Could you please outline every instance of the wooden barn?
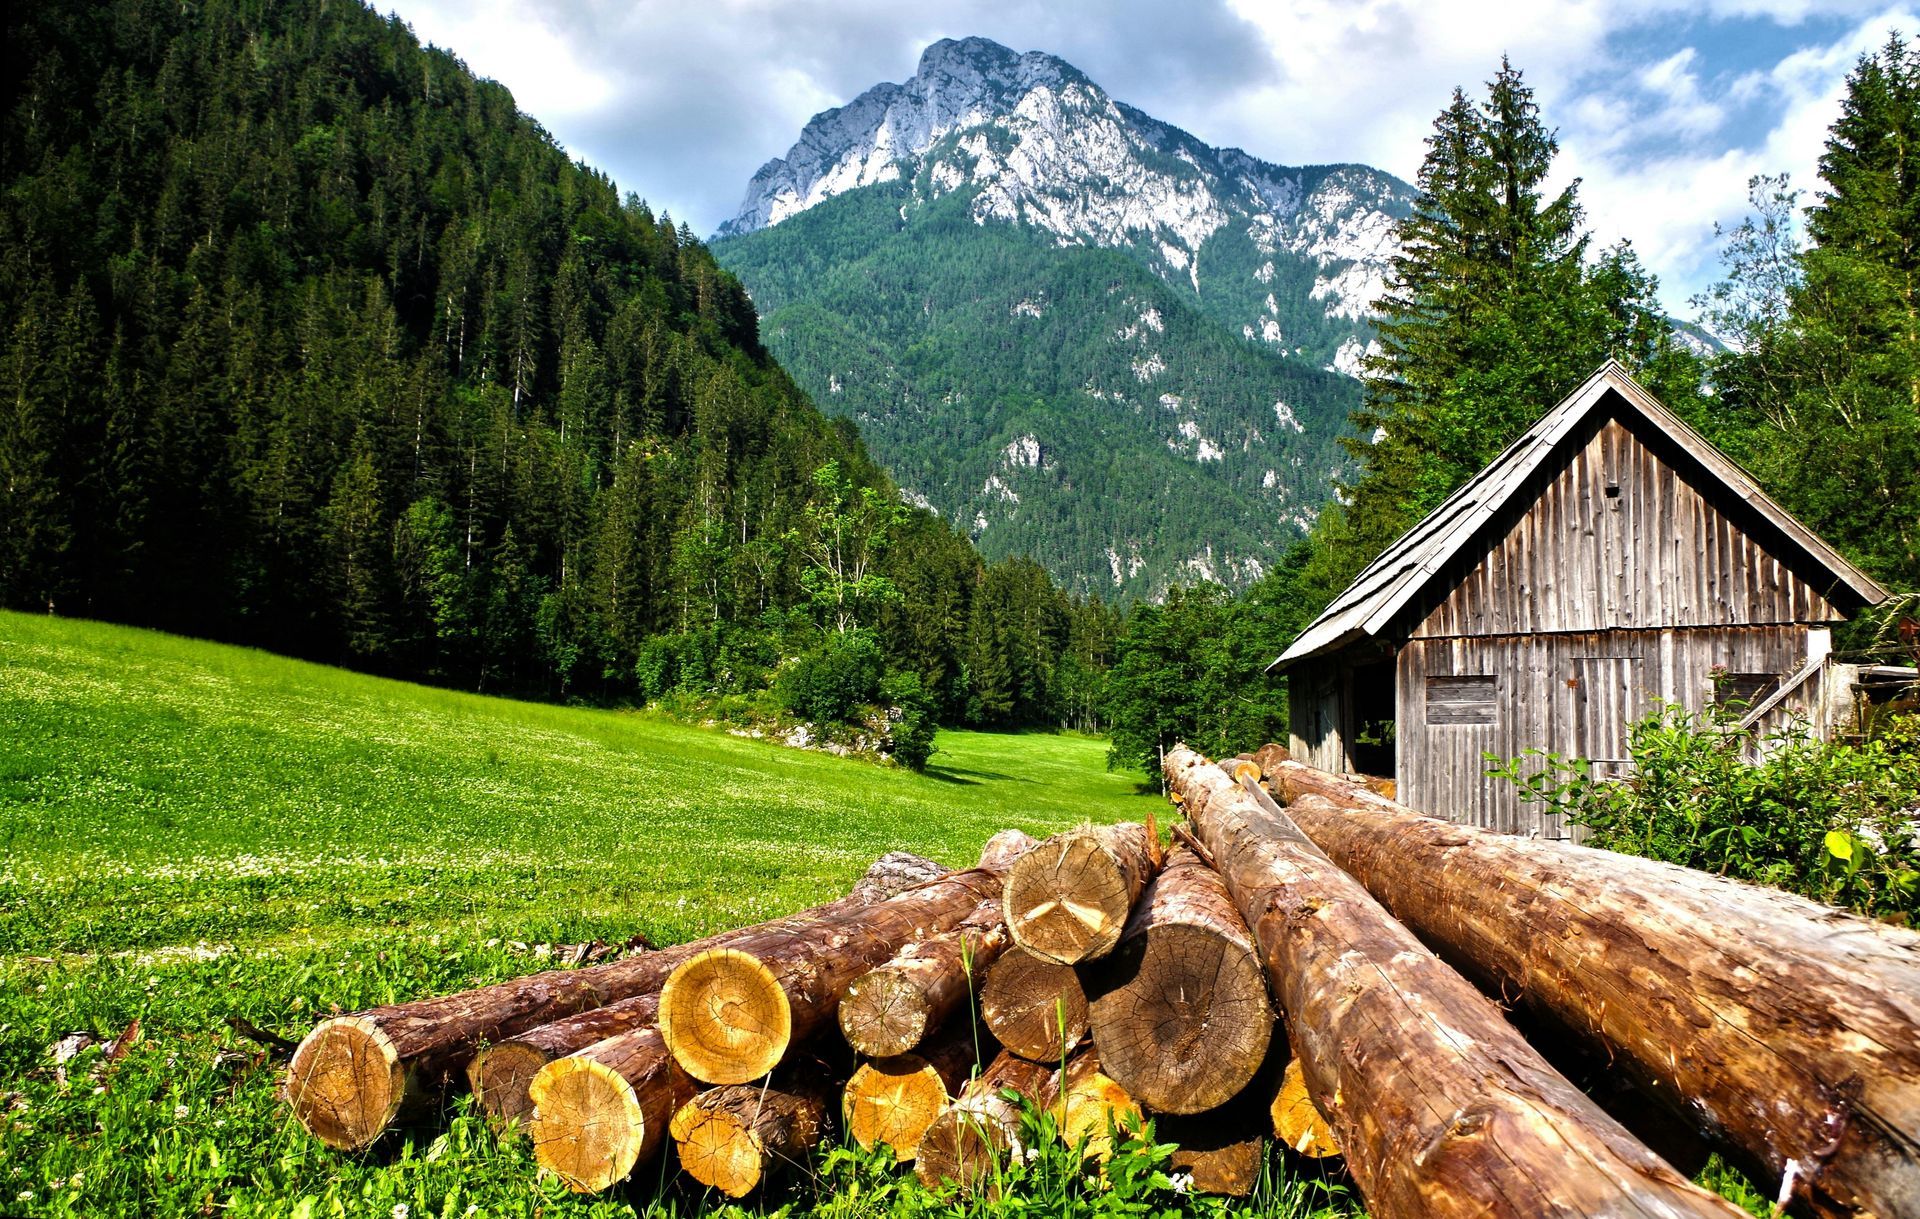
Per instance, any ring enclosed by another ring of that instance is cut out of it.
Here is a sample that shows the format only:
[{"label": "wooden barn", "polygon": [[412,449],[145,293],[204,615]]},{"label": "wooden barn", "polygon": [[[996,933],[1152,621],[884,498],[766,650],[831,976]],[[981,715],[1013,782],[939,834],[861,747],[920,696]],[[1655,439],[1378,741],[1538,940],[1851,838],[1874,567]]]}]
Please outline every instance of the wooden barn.
[{"label": "wooden barn", "polygon": [[1698,710],[1714,699],[1740,698],[1758,735],[1798,714],[1820,722],[1841,683],[1829,665],[1830,625],[1886,598],[1884,590],[1766,496],[1745,473],[1610,361],[1481,472],[1384,552],[1269,668],[1289,675],[1293,756],[1323,769],[1394,777],[1400,801],[1455,821],[1544,837],[1567,837],[1569,828],[1520,801],[1513,784],[1485,777],[1484,752],[1510,758],[1533,746],[1591,760],[1597,775],[1625,770],[1629,726],[1663,699]]}]

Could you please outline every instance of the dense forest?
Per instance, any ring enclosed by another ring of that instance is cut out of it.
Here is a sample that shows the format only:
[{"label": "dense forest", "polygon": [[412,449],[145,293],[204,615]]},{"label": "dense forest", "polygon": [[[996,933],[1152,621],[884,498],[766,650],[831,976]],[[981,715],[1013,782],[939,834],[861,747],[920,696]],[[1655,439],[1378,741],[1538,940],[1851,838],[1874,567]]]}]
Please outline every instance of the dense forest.
[{"label": "dense forest", "polygon": [[140,623],[469,687],[555,696],[654,697],[683,686],[714,694],[761,691],[784,661],[825,652],[847,698],[891,697],[951,723],[1034,724],[1073,716],[1075,653],[1097,668],[1113,617],[1070,601],[1029,563],[983,564],[968,542],[929,513],[906,510],[849,425],[823,418],[761,346],[751,302],[689,232],[566,156],[502,89],[358,3],[27,2],[8,9],[0,134],[0,603]]}]

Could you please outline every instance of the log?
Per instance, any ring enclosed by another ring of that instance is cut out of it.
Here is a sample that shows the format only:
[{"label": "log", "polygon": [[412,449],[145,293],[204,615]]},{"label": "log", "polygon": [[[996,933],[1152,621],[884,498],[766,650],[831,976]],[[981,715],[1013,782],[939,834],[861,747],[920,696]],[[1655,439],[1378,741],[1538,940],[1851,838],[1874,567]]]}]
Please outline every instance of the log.
[{"label": "log", "polygon": [[466,1076],[477,1103],[496,1128],[505,1129],[515,1122],[524,1125],[532,1113],[531,1083],[544,1066],[602,1040],[656,1025],[660,995],[655,990],[556,1021],[494,1045],[482,1047],[469,1062]]},{"label": "log", "polygon": [[839,1001],[853,981],[897,954],[905,945],[949,929],[1000,892],[1002,873],[977,867],[919,886],[885,902],[843,910],[799,930],[783,928],[698,953],[678,966],[667,979],[661,993],[659,1028],[674,1056],[692,1077],[713,1085],[744,1083],[764,1075],[782,1060],[789,1046],[834,1018]]},{"label": "log", "polygon": [[1008,873],[1004,893],[1006,922],[1016,943],[1040,958],[1067,965],[1104,956],[1117,942],[1133,904],[1159,865],[1159,844],[1153,830],[1139,822],[1100,827],[1090,827],[1054,835],[1019,859]]},{"label": "log", "polygon": [[1276,808],[1268,809],[1207,760],[1181,746],[1164,759],[1169,784],[1183,793],[1191,830],[1218,867],[1257,941],[1313,1098],[1328,1120],[1371,1212],[1385,1219],[1413,1216],[1735,1216],[1741,1212],[1682,1178],[1551,1068],[1472,985],[1428,951]]},{"label": "log", "polygon": [[[406,1111],[427,1107],[480,1047],[630,996],[657,991],[676,964],[749,928],[659,952],[623,958],[588,968],[551,970],[452,995],[372,1009],[323,1020],[299,1045],[289,1066],[284,1093],[301,1123],[325,1144],[345,1151],[367,1147]],[[847,896],[792,917],[798,919],[868,905],[943,874],[937,863],[904,853],[892,853],[875,862]]]},{"label": "log", "polygon": [[1094,1046],[1088,1046],[1079,1051],[1067,1067],[1057,1087],[1054,1115],[1059,1136],[1068,1147],[1083,1148],[1085,1156],[1104,1163],[1113,1155],[1113,1136],[1117,1131],[1123,1140],[1130,1128],[1144,1122],[1141,1109],[1125,1088],[1104,1072]]},{"label": "log", "polygon": [[1053,1103],[1056,1070],[1003,1051],[981,1075],[966,1086],[958,1100],[939,1116],[920,1140],[915,1167],[916,1178],[930,1189],[950,1182],[964,1195],[992,1191],[1000,1170],[1015,1155],[1023,1154],[1019,1107],[1001,1094],[1008,1088],[1042,1109]]},{"label": "log", "polygon": [[1079,976],[1074,967],[1042,959],[1019,947],[1006,949],[987,974],[981,997],[981,1017],[1002,1046],[1020,1056],[1057,1065],[1078,1045],[1089,1029],[1089,1004]]},{"label": "log", "polygon": [[995,833],[984,845],[975,866],[1002,872],[1008,871],[1019,858],[1040,844],[1029,835],[1017,829],[1006,829]]},{"label": "log", "polygon": [[696,1180],[734,1199],[752,1192],[782,1164],[800,1165],[820,1140],[825,1126],[827,1109],[824,1090],[817,1086],[790,1082],[778,1089],[759,1085],[729,1085],[702,1092],[678,1109],[670,1124],[682,1169]]},{"label": "log", "polygon": [[892,1148],[897,1162],[912,1162],[925,1132],[961,1091],[980,1066],[973,1028],[967,1021],[956,1021],[916,1052],[861,1063],[849,1080],[843,1094],[843,1119],[849,1136],[865,1150],[884,1142]]},{"label": "log", "polygon": [[1090,1023],[1105,1071],[1144,1107],[1158,1114],[1194,1114],[1221,1106],[1241,1092],[1259,1071],[1272,1036],[1274,1017],[1257,948],[1221,877],[1190,848],[1176,845],[1130,917],[1115,952],[1090,969]]},{"label": "log", "polygon": [[1179,1183],[1190,1192],[1240,1198],[1249,1197],[1258,1185],[1264,1165],[1266,1141],[1258,1126],[1249,1127],[1240,1113],[1230,1120],[1209,1113],[1194,1115],[1172,1115],[1155,1119],[1155,1135],[1160,1142],[1176,1144],[1166,1166],[1170,1177],[1185,1178]]},{"label": "log", "polygon": [[696,1087],[671,1057],[657,1028],[648,1026],[614,1036],[583,1051],[545,1064],[529,1084],[531,1107],[528,1131],[538,1164],[576,1192],[599,1192],[626,1178],[637,1164],[651,1158],[661,1147],[673,1114],[695,1094]]},{"label": "log", "polygon": [[1818,1214],[1920,1215],[1920,934],[1851,915],[1791,894],[1659,862],[1570,844],[1524,839],[1429,818],[1313,768],[1286,762],[1269,779],[1294,799],[1289,813],[1307,835],[1435,950],[1484,985],[1582,1040],[1645,1092],[1691,1120],[1772,1194],[1794,1164],[1792,1195]]},{"label": "log", "polygon": [[1275,1140],[1296,1154],[1316,1159],[1339,1155],[1338,1141],[1316,1105],[1306,1084],[1300,1060],[1296,1057],[1289,1061],[1269,1111]]},{"label": "log", "polygon": [[983,902],[972,915],[953,928],[906,946],[893,958],[851,983],[838,1007],[839,1024],[848,1043],[862,1054],[882,1058],[911,1051],[976,994],[986,971],[1011,943],[998,899]]}]

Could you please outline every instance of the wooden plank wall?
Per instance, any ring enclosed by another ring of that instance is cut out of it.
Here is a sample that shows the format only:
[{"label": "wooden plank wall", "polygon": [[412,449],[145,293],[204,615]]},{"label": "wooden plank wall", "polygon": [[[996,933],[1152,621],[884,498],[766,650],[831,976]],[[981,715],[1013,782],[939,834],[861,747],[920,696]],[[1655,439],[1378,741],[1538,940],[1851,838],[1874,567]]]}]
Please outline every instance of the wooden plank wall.
[{"label": "wooden plank wall", "polygon": [[[1396,661],[1397,781],[1401,800],[1413,807],[1460,822],[1510,832],[1556,838],[1572,836],[1568,827],[1521,802],[1513,785],[1485,777],[1484,751],[1507,759],[1532,746],[1575,757],[1582,752],[1579,728],[1606,735],[1652,709],[1656,696],[1700,711],[1713,697],[1712,667],[1747,673],[1792,673],[1807,656],[1807,627],[1795,625],[1560,633],[1409,641]],[[1496,710],[1492,723],[1461,723],[1456,694],[1441,694],[1439,723],[1428,722],[1427,677],[1434,675],[1488,675],[1494,677]],[[1634,673],[1639,687],[1612,693],[1591,689],[1598,674]],[[1638,661],[1627,665],[1592,665],[1593,660]]]},{"label": "wooden plank wall", "polygon": [[1754,519],[1738,502],[1715,504],[1618,420],[1598,419],[1576,438],[1567,464],[1548,467],[1495,525],[1490,549],[1462,554],[1444,570],[1411,633],[1418,638],[1768,623],[1815,623],[1841,619],[1822,593],[1749,535],[1734,518]]},{"label": "wooden plank wall", "polygon": [[1345,666],[1335,661],[1308,661],[1289,672],[1289,751],[1295,759],[1329,772],[1340,773],[1349,769],[1345,736],[1352,719]]}]

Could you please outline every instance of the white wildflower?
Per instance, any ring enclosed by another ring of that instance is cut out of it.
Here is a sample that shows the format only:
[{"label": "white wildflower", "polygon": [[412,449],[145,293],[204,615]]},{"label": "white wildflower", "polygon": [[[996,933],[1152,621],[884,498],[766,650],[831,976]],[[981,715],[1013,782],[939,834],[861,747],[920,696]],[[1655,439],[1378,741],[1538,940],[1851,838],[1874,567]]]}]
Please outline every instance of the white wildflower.
[{"label": "white wildflower", "polygon": [[175,1105],[174,1114],[175,1120],[185,1120],[189,1115],[190,1111],[189,1106],[183,1103],[180,1103]]},{"label": "white wildflower", "polygon": [[84,1174],[80,1172],[76,1172],[69,1180],[69,1186],[76,1190],[80,1189],[84,1183]]},{"label": "white wildflower", "polygon": [[1176,1173],[1170,1179],[1170,1185],[1175,1193],[1183,1195],[1189,1192],[1193,1184],[1193,1179],[1190,1173]]},{"label": "white wildflower", "polygon": [[16,1200],[23,1203],[32,1201],[35,1195],[33,1190],[27,1189],[19,1192],[16,1196]]},{"label": "white wildflower", "polygon": [[409,1205],[403,1202],[394,1204],[391,1210],[391,1219],[408,1219],[410,1212]]}]

